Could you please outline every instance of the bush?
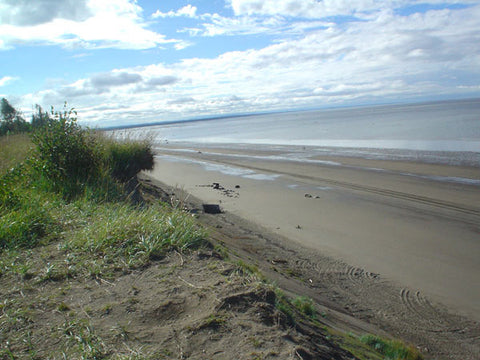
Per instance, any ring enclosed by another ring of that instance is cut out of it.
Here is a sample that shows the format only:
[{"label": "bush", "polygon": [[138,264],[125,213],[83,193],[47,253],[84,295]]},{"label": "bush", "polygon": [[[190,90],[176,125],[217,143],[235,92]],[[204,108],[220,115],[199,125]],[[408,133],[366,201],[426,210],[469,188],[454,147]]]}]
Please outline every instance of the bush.
[{"label": "bush", "polygon": [[141,170],[152,170],[154,163],[154,158],[150,143],[146,141],[142,142],[126,141],[121,142],[115,141],[109,141],[105,140],[106,144],[106,161],[113,177],[123,182],[128,182],[138,174]]},{"label": "bush", "polygon": [[[89,202],[95,207],[104,202],[114,201],[113,207],[126,196],[120,182],[130,182],[140,170],[153,168],[153,155],[149,142],[127,142],[117,143],[110,139],[98,136],[87,129],[83,129],[77,124],[76,113],[72,110],[53,113],[51,118],[31,136],[35,147],[33,153],[29,150],[31,144],[25,136],[17,135],[0,139],[0,230],[0,249],[27,248],[36,246],[42,241],[51,239],[65,224],[62,220],[62,213],[66,205],[65,201],[78,200]],[[128,207],[124,214],[119,207],[118,212],[124,217],[118,217],[114,214],[106,218],[107,222],[118,220],[117,225],[121,233],[105,231],[107,242],[112,240],[110,235],[128,249],[128,256],[137,252],[144,252],[148,259],[169,246],[177,248],[188,247],[200,240],[188,223],[182,223],[182,218],[172,215],[166,222],[178,222],[179,230],[165,230],[166,238],[157,233],[152,238],[135,216],[143,219],[145,214]],[[131,236],[137,241],[141,240],[143,245],[133,250],[126,238],[121,236]],[[152,213],[143,220],[153,229],[157,219]],[[183,230],[190,229],[185,234],[181,232],[184,224]],[[134,214],[132,219],[126,215],[130,213]],[[138,235],[137,231],[146,231]],[[104,219],[105,213],[100,215]]]},{"label": "bush", "polygon": [[153,155],[150,144],[146,142],[119,142],[96,135],[87,129],[81,128],[77,123],[76,113],[73,109],[68,111],[64,108],[64,112],[55,112],[53,117],[33,135],[33,141],[37,148],[34,154],[34,166],[38,173],[57,191],[63,193],[65,197],[70,199],[82,194],[89,194],[95,197],[108,198],[118,196],[118,181],[125,183],[131,180],[142,170],[153,169]]},{"label": "bush", "polygon": [[100,171],[100,160],[96,150],[94,138],[89,132],[83,129],[77,124],[76,114],[75,110],[66,111],[54,113],[54,119],[44,127],[40,129],[33,135],[32,140],[37,147],[34,157],[36,169],[46,178],[50,181],[54,188],[59,189],[63,188],[67,190],[67,195],[76,195],[77,192],[81,191],[86,183],[97,178]]}]

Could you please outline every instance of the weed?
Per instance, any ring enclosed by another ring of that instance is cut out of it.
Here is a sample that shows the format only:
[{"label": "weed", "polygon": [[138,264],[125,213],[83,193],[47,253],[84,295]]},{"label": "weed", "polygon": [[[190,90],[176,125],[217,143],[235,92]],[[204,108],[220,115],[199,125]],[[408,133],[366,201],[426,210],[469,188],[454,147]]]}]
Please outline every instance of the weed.
[{"label": "weed", "polygon": [[76,346],[76,348],[82,359],[100,359],[105,358],[107,354],[104,343],[102,341],[95,333],[93,327],[84,319],[66,320],[61,329],[71,344]]},{"label": "weed", "polygon": [[365,335],[360,337],[360,341],[366,344],[381,354],[387,359],[394,360],[419,360],[423,359],[422,355],[412,346],[408,346],[400,341],[384,339],[374,335]]},{"label": "weed", "polygon": [[204,329],[208,328],[217,329],[224,325],[225,324],[227,320],[225,315],[221,314],[211,314],[207,319],[198,326],[198,329]]},{"label": "weed", "polygon": [[118,325],[114,326],[110,329],[116,339],[120,339],[124,341],[126,341],[128,340],[130,336],[130,332],[127,329],[127,325],[117,324]]},{"label": "weed", "polygon": [[278,288],[275,288],[275,293],[276,297],[275,302],[275,307],[286,316],[288,323],[292,324],[292,325],[296,323],[294,318],[292,305],[286,296],[283,292],[283,291]]},{"label": "weed", "polygon": [[220,255],[222,259],[229,259],[229,254],[227,249],[224,245],[220,244],[216,244],[214,247],[214,250]]},{"label": "weed", "polygon": [[61,312],[65,312],[70,310],[70,307],[66,304],[63,302],[62,301],[59,305],[58,303],[57,310]]},{"label": "weed", "polygon": [[53,263],[52,264],[48,263],[47,264],[45,268],[41,277],[41,281],[59,281],[64,280],[68,277],[65,271],[62,270],[57,264]]},{"label": "weed", "polygon": [[255,337],[252,337],[248,339],[252,342],[252,345],[256,348],[260,348],[262,346],[263,342],[263,341]]},{"label": "weed", "polygon": [[241,276],[246,277],[246,280],[262,281],[266,279],[265,278],[261,273],[256,265],[250,264],[247,263],[242,260],[238,260],[236,264],[237,266],[237,271]]},{"label": "weed", "polygon": [[109,315],[112,311],[113,310],[113,306],[110,304],[105,304],[102,308],[101,312],[105,315]]},{"label": "weed", "polygon": [[312,319],[316,319],[316,311],[314,303],[312,299],[304,296],[299,296],[292,301],[293,306],[299,311],[303,314]]}]

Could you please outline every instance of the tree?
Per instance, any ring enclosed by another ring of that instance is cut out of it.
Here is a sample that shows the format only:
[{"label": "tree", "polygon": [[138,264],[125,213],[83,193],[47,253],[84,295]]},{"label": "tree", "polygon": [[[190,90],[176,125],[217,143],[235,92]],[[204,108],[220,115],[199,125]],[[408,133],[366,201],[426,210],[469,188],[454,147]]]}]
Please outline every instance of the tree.
[{"label": "tree", "polygon": [[15,119],[17,115],[17,110],[10,104],[6,98],[2,98],[1,100],[1,104],[0,106],[1,110],[2,121],[7,122],[13,122]]},{"label": "tree", "polygon": [[30,124],[22,117],[20,112],[18,111],[10,104],[6,98],[2,98],[0,102],[0,112],[1,116],[0,127],[0,135],[4,135],[14,133],[27,132],[31,130]]},{"label": "tree", "polygon": [[33,129],[38,128],[46,126],[52,119],[51,120],[50,114],[46,111],[44,111],[40,105],[36,104],[35,107],[35,111],[32,115],[32,117],[31,124]]}]

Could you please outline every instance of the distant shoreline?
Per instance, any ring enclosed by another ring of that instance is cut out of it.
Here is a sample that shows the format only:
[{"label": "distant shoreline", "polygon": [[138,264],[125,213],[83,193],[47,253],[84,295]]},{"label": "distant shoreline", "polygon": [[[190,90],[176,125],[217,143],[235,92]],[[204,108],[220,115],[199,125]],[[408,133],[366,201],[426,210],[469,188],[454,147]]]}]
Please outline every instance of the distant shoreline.
[{"label": "distant shoreline", "polygon": [[401,162],[420,163],[428,165],[443,165],[465,167],[480,168],[480,152],[466,151],[435,151],[404,149],[392,149],[378,148],[309,146],[274,144],[245,144],[239,143],[231,144],[215,143],[166,142],[153,144],[157,151],[167,150],[169,152],[187,153],[198,152],[194,149],[203,148],[203,152],[214,154],[220,152],[225,156],[246,157],[269,160],[303,161],[310,162],[335,161],[341,163],[350,158],[367,161],[381,161],[397,163]]},{"label": "distant shoreline", "polygon": [[317,111],[323,111],[327,112],[332,111],[336,111],[371,108],[374,109],[394,106],[401,107],[429,105],[455,103],[457,102],[464,103],[479,101],[480,98],[473,97],[475,98],[466,98],[429,101],[413,101],[384,103],[378,104],[350,105],[342,106],[320,107],[293,109],[289,109],[266,111],[227,114],[207,115],[199,117],[151,122],[144,124],[139,123],[115,126],[107,126],[98,128],[99,131],[104,131],[123,130],[168,125],[197,122],[227,119],[232,118],[232,119],[237,118],[275,114]]}]

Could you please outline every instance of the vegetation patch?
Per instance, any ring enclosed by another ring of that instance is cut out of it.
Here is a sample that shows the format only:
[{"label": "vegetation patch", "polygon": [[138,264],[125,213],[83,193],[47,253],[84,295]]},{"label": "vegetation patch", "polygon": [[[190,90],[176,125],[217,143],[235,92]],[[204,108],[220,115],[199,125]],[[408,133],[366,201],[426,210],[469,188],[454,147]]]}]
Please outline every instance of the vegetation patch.
[{"label": "vegetation patch", "polygon": [[316,314],[317,314],[314,303],[312,299],[304,296],[299,296],[292,301],[293,306],[299,311],[306,316],[312,319],[316,319]]},{"label": "vegetation patch", "polygon": [[406,345],[402,342],[397,340],[392,340],[386,339],[373,335],[365,335],[360,337],[360,341],[365,344],[369,346],[381,354],[387,359],[396,360],[420,360],[424,358],[422,356],[417,349],[412,346]]}]

